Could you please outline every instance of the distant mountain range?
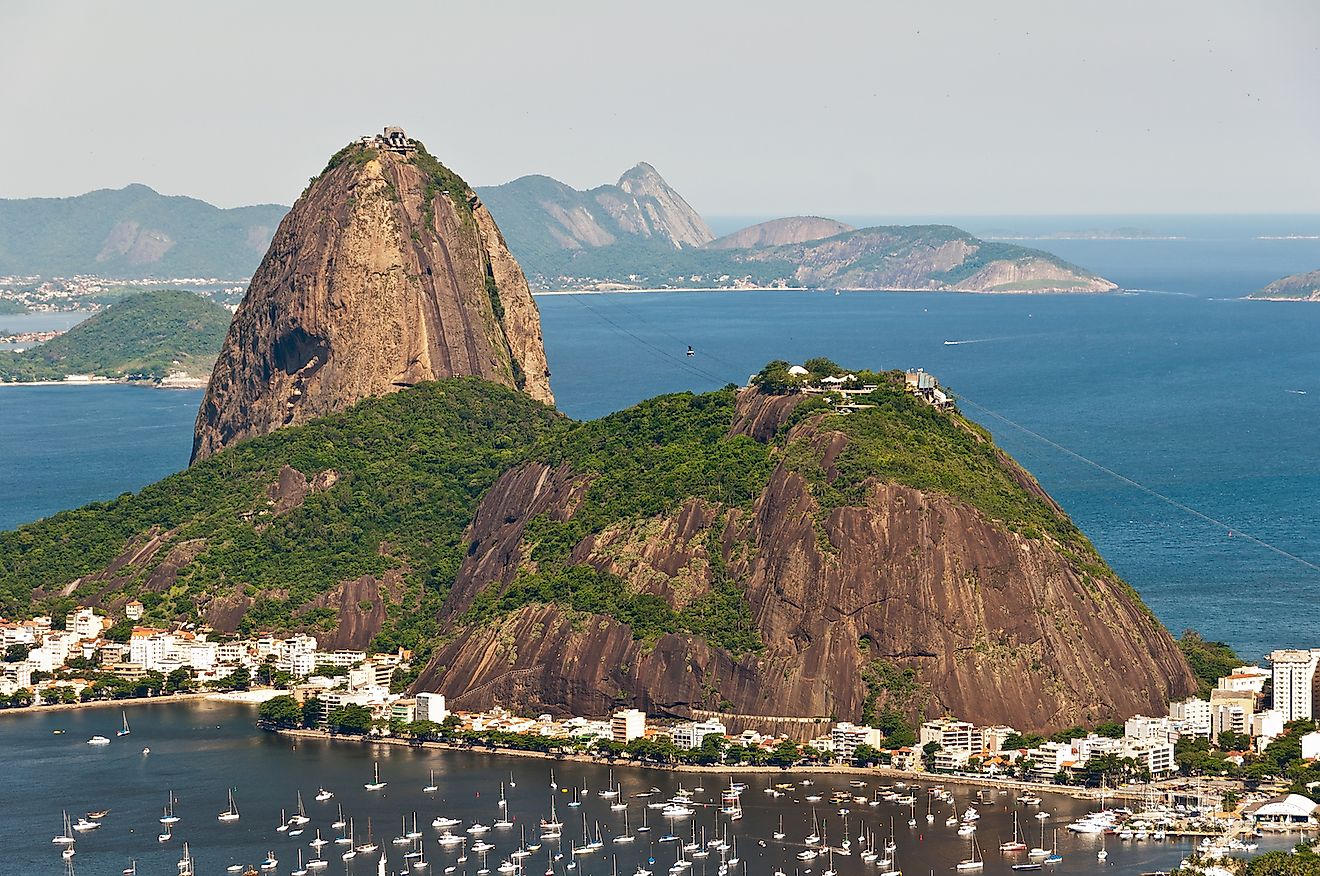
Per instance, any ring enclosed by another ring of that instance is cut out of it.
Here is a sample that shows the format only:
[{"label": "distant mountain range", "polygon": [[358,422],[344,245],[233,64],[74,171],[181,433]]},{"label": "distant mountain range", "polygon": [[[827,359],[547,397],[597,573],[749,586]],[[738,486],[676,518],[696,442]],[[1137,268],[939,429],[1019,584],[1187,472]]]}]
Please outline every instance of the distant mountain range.
[{"label": "distant mountain range", "polygon": [[255,270],[287,208],[279,205],[261,205],[223,209],[189,197],[163,195],[144,185],[134,184],[121,189],[103,189],[68,198],[0,199],[0,275],[37,275],[45,277],[92,274],[123,279],[189,277],[246,278]]},{"label": "distant mountain range", "polygon": [[[997,242],[987,242],[951,226],[885,226],[859,229],[832,219],[812,216],[777,218],[716,239],[706,221],[650,164],[638,163],[613,183],[582,191],[543,175],[525,176],[502,185],[474,190],[495,218],[510,249],[534,287],[548,289],[604,287],[660,288],[757,286],[1005,292],[1105,292],[1116,285],[1043,251]],[[0,274],[59,276],[86,273],[109,277],[247,277],[252,273],[288,208],[274,204],[223,210],[192,198],[163,196],[140,184],[117,190],[101,190],[73,198],[0,201]]]},{"label": "distant mountain range", "polygon": [[633,287],[760,286],[1008,292],[1105,292],[1117,288],[1114,284],[1043,251],[981,240],[952,226],[887,226],[859,229],[830,218],[790,217],[761,223],[716,239],[703,219],[649,164],[642,163],[624,173],[617,184],[581,191],[546,176],[526,176],[503,185],[476,190],[500,224],[511,250],[534,285],[549,289],[623,285]]}]

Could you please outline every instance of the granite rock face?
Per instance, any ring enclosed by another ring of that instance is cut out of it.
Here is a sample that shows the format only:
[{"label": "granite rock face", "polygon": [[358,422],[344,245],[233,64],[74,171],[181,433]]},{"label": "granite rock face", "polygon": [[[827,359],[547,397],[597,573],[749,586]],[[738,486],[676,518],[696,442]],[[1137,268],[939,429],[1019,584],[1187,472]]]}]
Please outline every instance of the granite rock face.
[{"label": "granite rock face", "polygon": [[[1169,701],[1192,693],[1196,685],[1176,643],[1127,586],[1107,569],[1087,568],[1050,544],[1010,531],[954,498],[893,484],[873,482],[862,505],[834,508],[822,518],[804,479],[781,463],[751,508],[722,508],[692,499],[671,513],[591,534],[574,548],[571,560],[619,575],[636,592],[657,594],[678,609],[711,589],[711,548],[718,545],[728,575],[742,586],[765,648],[757,654],[732,654],[688,634],[666,634],[653,641],[637,641],[627,626],[610,617],[583,614],[551,605],[529,605],[485,625],[462,625],[462,615],[485,588],[506,586],[530,562],[523,539],[527,521],[542,514],[559,521],[571,518],[591,479],[567,468],[529,462],[508,472],[492,487],[467,530],[469,549],[442,616],[452,635],[420,678],[416,689],[441,691],[458,708],[504,707],[557,713],[604,714],[623,703],[670,716],[720,713],[732,726],[763,725],[765,717],[782,718],[785,732],[817,733],[820,726],[791,720],[829,716],[858,721],[872,690],[866,681],[877,665],[915,670],[915,686],[882,689],[872,706],[897,708],[915,719],[949,713],[983,724],[1004,723],[1023,729],[1054,729],[1139,713],[1159,714]],[[787,398],[744,391],[731,430],[764,441],[777,430],[794,407]],[[794,426],[794,438],[816,444],[828,469],[849,439],[810,420]],[[1025,489],[1047,498],[1031,476],[1004,457]]]},{"label": "granite rock face", "polygon": [[234,442],[345,409],[363,398],[383,395],[428,379],[472,375],[518,388],[537,400],[553,404],[537,309],[525,279],[489,212],[463,181],[439,164],[417,144],[395,150],[378,140],[346,147],[308,188],[282,222],[234,318],[196,419],[193,460],[201,459]]}]

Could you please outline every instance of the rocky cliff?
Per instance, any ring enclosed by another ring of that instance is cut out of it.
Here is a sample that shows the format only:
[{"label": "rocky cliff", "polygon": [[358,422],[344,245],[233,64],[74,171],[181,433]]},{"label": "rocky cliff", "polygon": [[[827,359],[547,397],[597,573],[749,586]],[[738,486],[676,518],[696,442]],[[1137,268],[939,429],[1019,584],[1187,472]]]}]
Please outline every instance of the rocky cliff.
[{"label": "rocky cliff", "polygon": [[1255,299],[1290,300],[1299,301],[1320,301],[1320,270],[1288,276],[1272,282],[1259,291],[1252,293],[1249,297]]},{"label": "rocky cliff", "polygon": [[776,219],[751,226],[712,241],[705,246],[709,249],[741,249],[801,243],[818,240],[854,230],[854,227],[836,220],[812,216],[801,216]]},{"label": "rocky cliff", "polygon": [[462,180],[430,156],[418,142],[392,149],[379,137],[341,149],[284,218],[234,318],[197,417],[193,459],[204,458],[230,443],[345,409],[360,399],[443,377],[470,375],[521,389],[537,400],[552,403],[538,313],[525,279],[488,210]]},{"label": "rocky cliff", "polygon": [[[1175,642],[1123,582],[1110,571],[1035,481],[957,414],[937,414],[896,392],[852,417],[795,412],[807,396],[776,396],[747,389],[729,411],[726,434],[705,451],[735,469],[749,442],[766,450],[765,479],[742,501],[721,501],[709,494],[678,499],[660,513],[625,515],[628,476],[609,468],[578,467],[558,453],[522,465],[501,476],[479,505],[465,536],[469,547],[441,615],[450,632],[416,687],[446,693],[456,709],[501,705],[536,711],[602,714],[622,704],[672,716],[716,712],[737,726],[764,717],[862,719],[890,709],[911,720],[950,713],[978,722],[1049,729],[1164,709],[1170,697],[1186,696],[1195,684]],[[906,445],[993,469],[978,486],[957,461],[941,472],[920,474],[890,448]],[[583,600],[584,582],[597,577],[632,595],[622,602],[592,602],[609,589],[598,581]],[[647,479],[663,484],[669,475],[652,467]]]}]

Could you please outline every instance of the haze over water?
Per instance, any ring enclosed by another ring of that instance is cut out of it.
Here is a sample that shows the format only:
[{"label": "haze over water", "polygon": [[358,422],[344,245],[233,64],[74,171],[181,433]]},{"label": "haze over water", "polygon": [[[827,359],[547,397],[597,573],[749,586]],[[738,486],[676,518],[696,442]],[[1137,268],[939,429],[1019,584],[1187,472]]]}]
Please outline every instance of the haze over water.
[{"label": "haze over water", "polygon": [[[992,430],[998,441],[1039,479],[1172,631],[1193,627],[1255,659],[1272,648],[1320,642],[1320,558],[1320,443],[1320,305],[1232,301],[1280,273],[1320,262],[1320,241],[1257,241],[1237,230],[1180,241],[1047,241],[1036,243],[1143,293],[1083,297],[783,292],[556,295],[539,297],[554,389],[561,409],[577,418],[600,416],[656,394],[742,382],[768,360],[827,355],[847,366],[925,368],[952,387],[967,414]],[[143,485],[186,465],[199,393],[112,387],[0,388],[0,526],[9,526]],[[1213,523],[1180,510],[996,418],[991,411],[1221,523]],[[1257,537],[1298,560],[1253,543],[1243,534]]]}]

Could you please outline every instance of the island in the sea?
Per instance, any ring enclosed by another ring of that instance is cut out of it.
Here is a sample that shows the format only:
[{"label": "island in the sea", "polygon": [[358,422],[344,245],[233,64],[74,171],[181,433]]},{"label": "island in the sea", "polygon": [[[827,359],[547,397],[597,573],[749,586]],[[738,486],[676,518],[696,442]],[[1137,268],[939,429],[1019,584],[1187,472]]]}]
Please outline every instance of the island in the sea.
[{"label": "island in the sea", "polygon": [[1289,276],[1273,281],[1263,288],[1250,294],[1248,298],[1260,300],[1299,301],[1320,301],[1320,270],[1316,270]]}]

